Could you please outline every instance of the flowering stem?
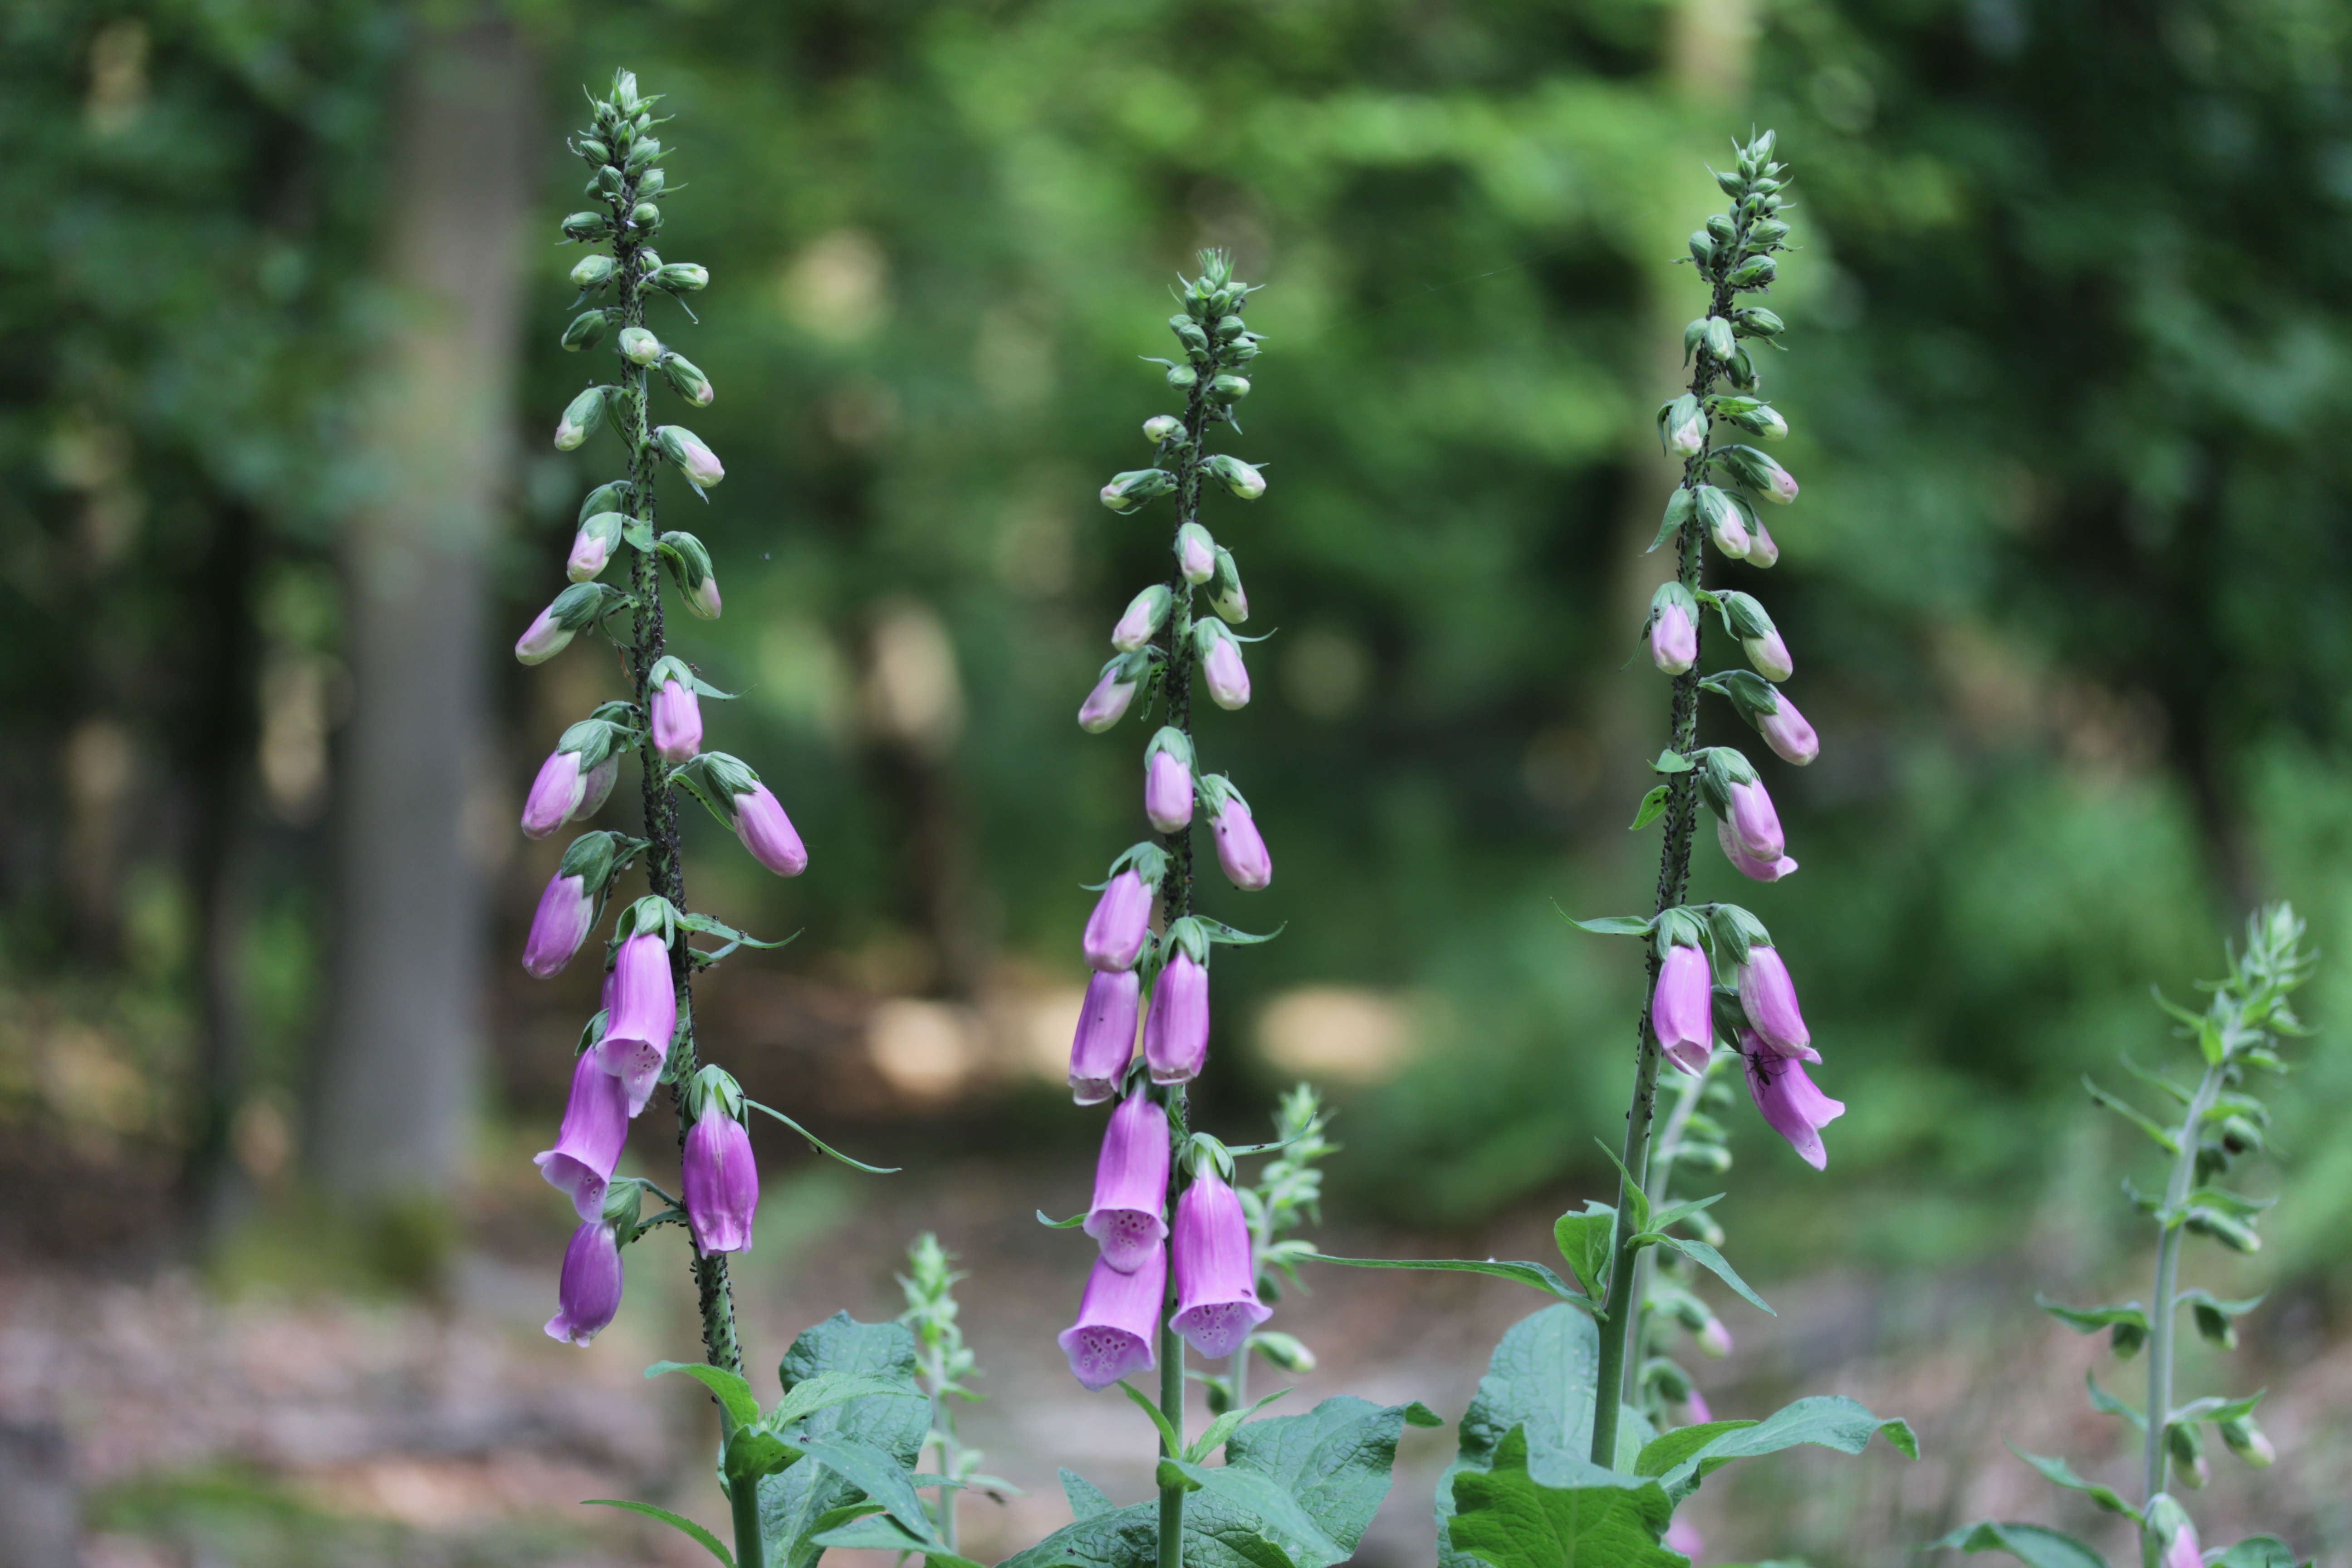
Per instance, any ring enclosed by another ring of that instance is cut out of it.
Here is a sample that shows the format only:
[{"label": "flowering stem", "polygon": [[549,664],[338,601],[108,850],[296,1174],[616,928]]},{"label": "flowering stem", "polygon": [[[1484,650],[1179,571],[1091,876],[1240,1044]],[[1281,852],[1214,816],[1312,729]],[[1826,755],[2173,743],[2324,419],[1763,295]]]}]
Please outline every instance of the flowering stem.
[{"label": "flowering stem", "polygon": [[[1599,1332],[1599,1355],[1595,1388],[1609,1396],[1596,1397],[1591,1456],[1594,1463],[1613,1468],[1629,1336],[1639,1299],[1631,1198],[1646,1178],[1660,1055],[1648,1012],[1664,959],[1654,947],[1647,963],[1643,1009],[1637,1024],[1637,1068],[1622,1152],[1611,1272]],[[1696,769],[1670,774],[1654,917],[1685,902],[1698,805]],[[1704,616],[1695,617],[1692,667],[1672,679],[1670,715],[1673,750],[1686,757],[1696,750],[1700,669],[1696,655],[1704,640]],[[1702,526],[1695,515],[1677,534],[1677,577],[1694,595],[1700,589],[1704,564]],[[1735,293],[1726,259],[1739,254],[1738,242],[1726,246],[1703,268],[1712,285],[1709,317],[1729,319]],[[1704,400],[1728,367],[1702,343],[1696,350],[1690,395]],[[1697,452],[1687,457],[1681,489],[1696,490],[1707,472],[1713,418],[1703,415],[1706,435]],[[1751,223],[1736,202],[1731,212],[1741,239]]]},{"label": "flowering stem", "polygon": [[[1673,1171],[1689,1121],[1697,1109],[1709,1078],[1706,1074],[1683,1076],[1662,1131],[1657,1137],[1643,1187],[1654,1213],[1666,1205]],[[1650,1312],[1648,1284],[1654,1259],[1647,1249],[1636,1256],[1633,1294],[1632,1353],[1623,1357],[1620,1379],[1620,1398],[1633,1403],[1638,1393],[1639,1359],[1648,1342],[1647,1323]]]},{"label": "flowering stem", "polygon": [[[647,873],[652,890],[680,910],[687,909],[678,809],[667,763],[656,752],[650,721],[639,747],[645,836],[648,839]],[[640,714],[651,713],[650,673],[667,651],[660,571],[654,552],[631,550],[631,590],[636,603],[627,663]],[[622,379],[629,458],[628,515],[652,531],[656,522],[654,486],[657,463],[649,431],[648,368],[625,362]],[[692,1263],[707,1362],[740,1374],[742,1365],[726,1255],[698,1252]],[[644,325],[646,290],[639,257],[644,242],[626,217],[637,202],[637,177],[632,174],[612,204],[619,234],[614,248],[623,328]],[[684,1089],[698,1068],[692,1013],[691,971],[687,942],[678,941],[670,951],[682,1034],[673,1054],[670,1092],[681,1154],[689,1125]],[[744,1513],[738,1508],[739,1563],[745,1563],[740,1538]],[[758,1534],[755,1508],[751,1533]]]},{"label": "flowering stem", "polygon": [[[2171,1403],[2178,1271],[2183,1232],[2177,1216],[2185,1210],[2193,1186],[2204,1119],[2222,1087],[2228,1056],[2225,1051],[2222,1061],[2208,1065],[2175,1137],[2179,1146],[2168,1181],[2162,1212],[2154,1293],[2149,1310],[2148,1384],[2145,1447],[2145,1502],[2166,1489],[2168,1456],[2166,1438]],[[2147,1568],[2155,1568],[2165,1543],[2158,1531],[2143,1530],[2142,1554]]]},{"label": "flowering stem", "polygon": [[[1162,1438],[1162,1457],[1179,1458],[1185,1432],[1186,1343],[1171,1326],[1177,1305],[1175,1275],[1171,1268],[1160,1321],[1157,1352],[1160,1368],[1160,1409],[1176,1436],[1178,1448],[1171,1452]],[[1180,1486],[1160,1488],[1158,1568],[1182,1568],[1182,1522],[1185,1489]],[[1186,1139],[1186,1089],[1181,1084],[1169,1088],[1165,1102],[1171,1140],[1180,1151]],[[1181,1184],[1180,1162],[1171,1159],[1168,1194],[1169,1211],[1173,1214]]]}]

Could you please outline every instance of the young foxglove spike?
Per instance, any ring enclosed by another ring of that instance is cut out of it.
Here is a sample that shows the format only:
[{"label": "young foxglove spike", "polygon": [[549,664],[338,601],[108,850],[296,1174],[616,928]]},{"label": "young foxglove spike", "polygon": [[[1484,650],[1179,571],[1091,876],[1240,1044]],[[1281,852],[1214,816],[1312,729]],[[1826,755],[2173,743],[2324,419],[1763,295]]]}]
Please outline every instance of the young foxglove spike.
[{"label": "young foxglove spike", "polygon": [[1202,1166],[1179,1199],[1171,1250],[1179,1298],[1171,1326],[1202,1356],[1214,1360],[1233,1354],[1254,1328],[1272,1315],[1256,1294],[1255,1261],[1249,1226],[1238,1196],[1213,1169]]},{"label": "young foxglove spike", "polygon": [[1140,996],[1140,977],[1133,968],[1117,971],[1097,971],[1089,982],[1080,1012],[1072,1049],[1068,1079],[1075,1101],[1080,1105],[1097,1104],[1111,1098],[1133,1055]]},{"label": "young foxglove spike", "polygon": [[1157,979],[1144,1028],[1144,1053],[1154,1082],[1163,1085],[1187,1082],[1197,1076],[1204,1064],[1210,1029],[1209,984],[1205,967],[1180,947],[1171,952]]},{"label": "young foxglove spike", "polygon": [[650,700],[650,726],[652,742],[658,755],[674,763],[686,762],[700,751],[704,732],[697,692],[689,682],[674,675],[661,682]]},{"label": "young foxglove spike", "polygon": [[626,1140],[629,1118],[626,1090],[619,1080],[602,1069],[593,1053],[583,1053],[577,1059],[566,1107],[554,1147],[535,1156],[534,1162],[548,1183],[571,1197],[581,1219],[593,1222],[602,1215],[608,1184]]},{"label": "young foxglove spike", "polygon": [[622,1080],[629,1088],[632,1117],[640,1111],[667,1059],[676,1030],[677,1015],[669,950],[659,933],[641,931],[622,942],[608,979],[606,1027],[593,1052],[602,1069]]},{"label": "young foxglove spike", "polygon": [[1769,1049],[1750,1032],[1742,1032],[1741,1045],[1751,1097],[1767,1123],[1790,1143],[1801,1158],[1817,1170],[1826,1169],[1826,1148],[1820,1132],[1845,1110],[1843,1103],[1828,1098],[1813,1083],[1801,1062]]},{"label": "young foxglove spike", "polygon": [[[1099,972],[1118,972],[1133,969],[1149,937],[1152,893],[1137,871],[1131,868],[1120,871],[1109,879],[1086,925],[1083,941],[1083,952],[1090,967]],[[1191,799],[1189,778],[1186,786],[1186,801]],[[1132,1041],[1132,1017],[1128,1038]]]},{"label": "young foxglove spike", "polygon": [[741,1121],[720,1104],[709,1100],[687,1134],[682,1158],[682,1194],[698,1251],[705,1255],[751,1250],[759,1192],[758,1173],[748,1133]]},{"label": "young foxglove spike", "polygon": [[1220,866],[1236,888],[1245,890],[1262,890],[1270,884],[1272,870],[1270,856],[1245,800],[1229,786],[1220,791],[1211,821]]},{"label": "young foxglove spike", "polygon": [[1151,1370],[1155,1364],[1155,1347],[1166,1286],[1167,1266],[1165,1249],[1156,1247],[1130,1272],[1124,1272],[1097,1258],[1083,1295],[1076,1323],[1060,1334],[1057,1342],[1067,1356],[1073,1374],[1090,1391],[1099,1391],[1132,1374]]},{"label": "young foxglove spike", "polygon": [[621,1301],[624,1278],[617,1239],[613,1228],[600,1217],[579,1226],[565,1251],[559,1283],[559,1310],[543,1329],[551,1339],[585,1347],[614,1320]]},{"label": "young foxglove spike", "polygon": [[1169,1129],[1164,1110],[1146,1093],[1132,1094],[1111,1114],[1099,1155],[1092,1201],[1082,1228],[1099,1243],[1101,1260],[1123,1273],[1132,1273],[1160,1254],[1166,1237],[1165,1201],[1171,1159]]},{"label": "young foxglove spike", "polygon": [[1760,942],[1751,946],[1747,963],[1740,965],[1736,977],[1741,1003],[1750,1026],[1766,1046],[1783,1055],[1819,1060],[1811,1052],[1810,1032],[1802,1017],[1792,979],[1776,948]]},{"label": "young foxglove spike", "polygon": [[1651,1026],[1664,1054],[1680,1071],[1696,1076],[1704,1070],[1713,1044],[1711,980],[1706,954],[1697,946],[1671,942],[1663,959],[1651,1005]]}]

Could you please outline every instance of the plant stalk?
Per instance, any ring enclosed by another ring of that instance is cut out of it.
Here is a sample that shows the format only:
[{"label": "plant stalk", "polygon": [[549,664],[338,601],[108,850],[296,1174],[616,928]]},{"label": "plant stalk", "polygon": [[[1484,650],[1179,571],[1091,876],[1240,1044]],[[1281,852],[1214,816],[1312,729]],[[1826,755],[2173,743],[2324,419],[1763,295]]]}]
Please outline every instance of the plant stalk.
[{"label": "plant stalk", "polygon": [[[1656,1138],[1643,1188],[1654,1214],[1667,1201],[1673,1170],[1688,1121],[1696,1110],[1709,1077],[1704,1074],[1695,1077],[1685,1076],[1680,1080],[1664,1126]],[[1649,1343],[1648,1330],[1650,1316],[1648,1283],[1656,1260],[1649,1248],[1636,1256],[1633,1297],[1633,1321],[1630,1329],[1630,1349],[1622,1366],[1620,1397],[1629,1404],[1636,1401],[1641,1360]]]},{"label": "plant stalk", "polygon": [[[2153,1297],[2149,1309],[2148,1384],[2144,1456],[2144,1505],[2167,1488],[2168,1457],[2166,1436],[2172,1397],[2179,1263],[2183,1233],[2178,1217],[2161,1220]],[[2175,1137],[2179,1144],[2165,1194],[2165,1214],[2177,1216],[2193,1189],[2199,1141],[2198,1131],[2221,1088],[2227,1058],[2223,1064],[2208,1065]],[[2163,1543],[2142,1525],[2142,1557],[2147,1568],[2156,1568]]]}]

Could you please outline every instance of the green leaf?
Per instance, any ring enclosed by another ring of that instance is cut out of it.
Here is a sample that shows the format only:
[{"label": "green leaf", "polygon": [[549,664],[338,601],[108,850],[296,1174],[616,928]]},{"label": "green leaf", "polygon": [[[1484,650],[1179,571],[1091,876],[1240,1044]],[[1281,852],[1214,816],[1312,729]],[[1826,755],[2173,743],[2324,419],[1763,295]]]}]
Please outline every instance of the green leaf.
[{"label": "green leaf", "polygon": [[1284,1389],[1261,1398],[1246,1410],[1230,1410],[1217,1416],[1195,1441],[1185,1448],[1182,1457],[1186,1462],[1197,1465],[1222,1447],[1235,1429],[1267,1405],[1281,1398],[1293,1390]]},{"label": "green leaf", "polygon": [[1986,1521],[1958,1529],[1932,1544],[1932,1549],[1954,1549],[1971,1553],[2003,1550],[2032,1568],[2108,1568],[2105,1561],[2095,1551],[2064,1533],[2037,1524]]},{"label": "green leaf", "polygon": [[2037,1292],[2035,1301],[2037,1306],[2084,1334],[2094,1333],[2120,1323],[2147,1332],[2150,1327],[2143,1307],[2136,1301],[2124,1304],[2079,1309],[2057,1302]]},{"label": "green leaf", "polygon": [[1543,1291],[1587,1310],[1597,1310],[1596,1304],[1585,1295],[1569,1287],[1553,1270],[1541,1264],[1528,1261],[1422,1260],[1402,1260],[1350,1258],[1317,1252],[1302,1255],[1302,1259],[1360,1268],[1468,1272],[1511,1279]]},{"label": "green leaf", "polygon": [[1660,1543],[1675,1506],[1656,1480],[1625,1477],[1584,1461],[1564,1486],[1545,1485],[1530,1473],[1527,1435],[1517,1427],[1499,1444],[1490,1470],[1464,1472],[1454,1479],[1457,1510],[1451,1522],[1451,1542],[1459,1559],[1474,1559],[1493,1568],[1571,1568],[1581,1563],[1606,1564],[1610,1568],[1685,1568],[1686,1559]]},{"label": "green leaf", "polygon": [[[1621,1175],[1622,1196],[1630,1203],[1632,1213],[1631,1229],[1637,1233],[1650,1229],[1650,1204],[1643,1184],[1633,1179],[1619,1154],[1603,1141],[1596,1137],[1595,1142]],[[1594,1200],[1588,1200],[1588,1213],[1591,1209]]]},{"label": "green leaf", "polygon": [[[886,1456],[909,1487],[919,1453],[931,1428],[931,1404],[916,1381],[917,1357],[912,1333],[901,1323],[861,1323],[839,1313],[803,1332],[784,1357],[779,1373],[787,1401],[799,1387],[834,1372],[872,1378],[897,1392],[857,1395],[814,1411],[797,1421],[789,1441],[814,1451],[815,1444],[851,1445]],[[793,1465],[758,1482],[761,1533],[771,1568],[812,1568],[824,1549],[813,1538],[833,1527],[828,1513],[866,1500],[867,1490],[834,1463],[824,1460]],[[864,1456],[845,1458],[844,1464],[865,1468]]]},{"label": "green leaf", "polygon": [[1697,1240],[1663,1236],[1659,1244],[1675,1249],[1716,1275],[1746,1300],[1769,1315],[1778,1315],[1746,1283],[1714,1247]]},{"label": "green leaf", "polygon": [[977,1563],[947,1549],[933,1538],[912,1535],[888,1516],[875,1515],[824,1531],[812,1539],[821,1548],[864,1548],[900,1553],[919,1553],[943,1568],[981,1568]]},{"label": "green leaf", "polygon": [[1637,831],[1646,826],[1663,814],[1666,808],[1671,786],[1667,784],[1659,784],[1647,791],[1639,804],[1636,816],[1629,830]]},{"label": "green leaf", "polygon": [[1161,1438],[1163,1454],[1176,1454],[1181,1451],[1182,1444],[1168,1415],[1160,1410],[1153,1400],[1125,1380],[1121,1380],[1118,1385],[1125,1394],[1150,1417]]},{"label": "green leaf", "polygon": [[1602,917],[1590,921],[1578,920],[1562,915],[1571,926],[1594,934],[1647,936],[1654,923],[1648,919],[1638,917]]},{"label": "green leaf", "polygon": [[1690,771],[1695,765],[1693,762],[1670,747],[1662,751],[1659,756],[1652,764],[1654,772],[1664,773],[1676,773]]},{"label": "green leaf", "polygon": [[2089,1402],[2095,1409],[2104,1414],[2120,1416],[2129,1421],[2138,1429],[2145,1433],[2147,1426],[2146,1418],[2139,1410],[2105,1390],[2097,1384],[2095,1373],[2086,1369],[2085,1375]]},{"label": "green leaf", "polygon": [[1177,1460],[1163,1460],[1159,1468],[1163,1475],[1172,1469],[1194,1490],[1207,1492],[1230,1504],[1236,1511],[1260,1520],[1287,1544],[1295,1542],[1305,1547],[1303,1560],[1317,1559],[1328,1563],[1344,1563],[1350,1551],[1329,1538],[1297,1499],[1267,1475],[1249,1468],[1232,1465],[1211,1468]]},{"label": "green leaf", "polygon": [[1616,1214],[1614,1208],[1589,1199],[1584,1213],[1561,1215],[1555,1222],[1555,1244],[1580,1285],[1596,1297],[1606,1290],[1612,1253]]},{"label": "green leaf", "polygon": [[1737,1460],[1776,1452],[1809,1443],[1848,1454],[1859,1454],[1880,1434],[1906,1458],[1917,1458],[1916,1441],[1906,1421],[1880,1418],[1855,1401],[1841,1396],[1814,1396],[1793,1402],[1759,1423],[1718,1436],[1665,1474],[1663,1483],[1677,1502],[1716,1470]]},{"label": "green leaf", "polygon": [[2298,1564],[2297,1556],[2284,1542],[2273,1536],[2261,1535],[2243,1539],[2212,1560],[2207,1568],[2312,1568],[2309,1560]]},{"label": "green leaf", "polygon": [[761,1419],[760,1408],[746,1379],[730,1370],[704,1364],[665,1361],[650,1364],[643,1374],[649,1379],[677,1371],[703,1383],[720,1402],[733,1427],[755,1426]]},{"label": "green leaf", "polygon": [[827,1468],[856,1486],[866,1498],[881,1504],[887,1514],[919,1539],[934,1540],[934,1528],[913,1486],[912,1463],[900,1464],[893,1454],[866,1443],[847,1439],[810,1437],[799,1442],[806,1459]]},{"label": "green leaf", "polygon": [[1049,1228],[1066,1229],[1079,1227],[1087,1216],[1084,1211],[1064,1220],[1053,1220],[1041,1208],[1035,1211],[1037,1222]]},{"label": "green leaf", "polygon": [[2119,1054],[2120,1062],[2133,1077],[2144,1084],[2165,1094],[2185,1108],[2193,1102],[2194,1091],[2175,1082],[2161,1073],[2140,1067],[2127,1053]]},{"label": "green leaf", "polygon": [[1442,1427],[1443,1420],[1420,1403],[1383,1406],[1352,1396],[1328,1398],[1303,1415],[1265,1418],[1239,1426],[1226,1442],[1227,1469],[1247,1469],[1265,1475],[1288,1493],[1326,1536],[1352,1554],[1391,1486],[1395,1450],[1403,1426]]},{"label": "green leaf", "polygon": [[2011,1451],[2034,1468],[2053,1483],[2085,1495],[2099,1508],[2137,1521],[2140,1512],[2111,1488],[2080,1477],[2063,1458],[2041,1457],[2011,1447]]},{"label": "green leaf", "polygon": [[1114,1506],[1101,1490],[1070,1469],[1064,1468],[1058,1473],[1063,1489],[1076,1519],[1081,1521],[1114,1511]]},{"label": "green leaf", "polygon": [[1635,1461],[1633,1473],[1642,1476],[1663,1476],[1723,1434],[1758,1426],[1753,1420],[1727,1420],[1676,1428],[1643,1446]]},{"label": "green leaf", "polygon": [[873,1166],[846,1156],[825,1143],[792,1118],[772,1107],[747,1098],[744,1103],[779,1121],[797,1133],[816,1151],[845,1165],[868,1173],[897,1173],[900,1168]]},{"label": "green leaf", "polygon": [[1444,1568],[1462,1568],[1466,1557],[1450,1544],[1450,1523],[1455,1510],[1454,1487],[1463,1476],[1488,1470],[1505,1436],[1514,1430],[1522,1430],[1534,1468],[1549,1478],[1566,1462],[1586,1463],[1591,1438],[1599,1351],[1597,1331],[1591,1318],[1566,1306],[1551,1306],[1521,1320],[1500,1337],[1476,1394],[1460,1423],[1457,1456],[1437,1485],[1435,1499],[1440,1562]]},{"label": "green leaf", "polygon": [[899,1384],[884,1379],[848,1372],[824,1372],[792,1388],[764,1417],[765,1426],[779,1431],[821,1410],[854,1399],[876,1395],[895,1396],[903,1392]]},{"label": "green leaf", "polygon": [[1717,1194],[1705,1198],[1677,1203],[1652,1215],[1647,1229],[1664,1233],[1678,1223],[1720,1201],[1727,1194]]},{"label": "green leaf", "polygon": [[2268,1393],[2266,1388],[2252,1395],[2233,1399],[2224,1396],[2205,1396],[2176,1408],[2168,1417],[2168,1426],[2203,1421],[2217,1423],[2245,1418],[2254,1413]]},{"label": "green leaf", "polygon": [[2168,1152],[2177,1157],[2181,1151],[2174,1135],[2134,1107],[2101,1088],[2085,1074],[2082,1080],[2095,1101],[2123,1117],[2146,1133]]},{"label": "green leaf", "polygon": [[730,1436],[723,1448],[720,1469],[731,1486],[782,1469],[800,1460],[803,1452],[761,1426],[738,1426]]},{"label": "green leaf", "polygon": [[671,1525],[701,1544],[727,1568],[734,1568],[734,1559],[714,1534],[700,1524],[666,1509],[647,1503],[620,1500],[583,1500],[583,1505],[610,1506],[657,1520]]}]

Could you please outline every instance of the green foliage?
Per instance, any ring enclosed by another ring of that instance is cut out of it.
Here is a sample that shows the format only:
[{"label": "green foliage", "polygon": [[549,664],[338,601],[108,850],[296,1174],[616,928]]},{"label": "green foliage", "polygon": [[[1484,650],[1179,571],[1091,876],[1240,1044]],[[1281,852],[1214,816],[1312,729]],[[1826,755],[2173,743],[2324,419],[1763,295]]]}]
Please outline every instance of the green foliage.
[{"label": "green foliage", "polygon": [[918,1364],[914,1337],[902,1323],[863,1324],[838,1313],[798,1336],[778,1371],[787,1404],[800,1388],[831,1373],[878,1382],[892,1391],[860,1394],[816,1410],[779,1436],[808,1453],[809,1459],[761,1477],[757,1483],[760,1526],[769,1563],[779,1568],[809,1568],[823,1552],[817,1536],[850,1521],[835,1511],[879,1504],[901,1525],[929,1541],[932,1528],[911,1488],[915,1467],[929,1429],[930,1405],[917,1380]]},{"label": "green foliage", "polygon": [[1449,1538],[1460,1560],[1480,1562],[1496,1568],[1567,1568],[1587,1562],[1636,1568],[1680,1568],[1689,1561],[1660,1542],[1675,1506],[1655,1480],[1619,1475],[1571,1456],[1561,1461],[1570,1477],[1565,1485],[1546,1485],[1531,1477],[1525,1429],[1514,1428],[1497,1447],[1488,1469],[1464,1473],[1454,1481],[1457,1511],[1449,1525]]}]

